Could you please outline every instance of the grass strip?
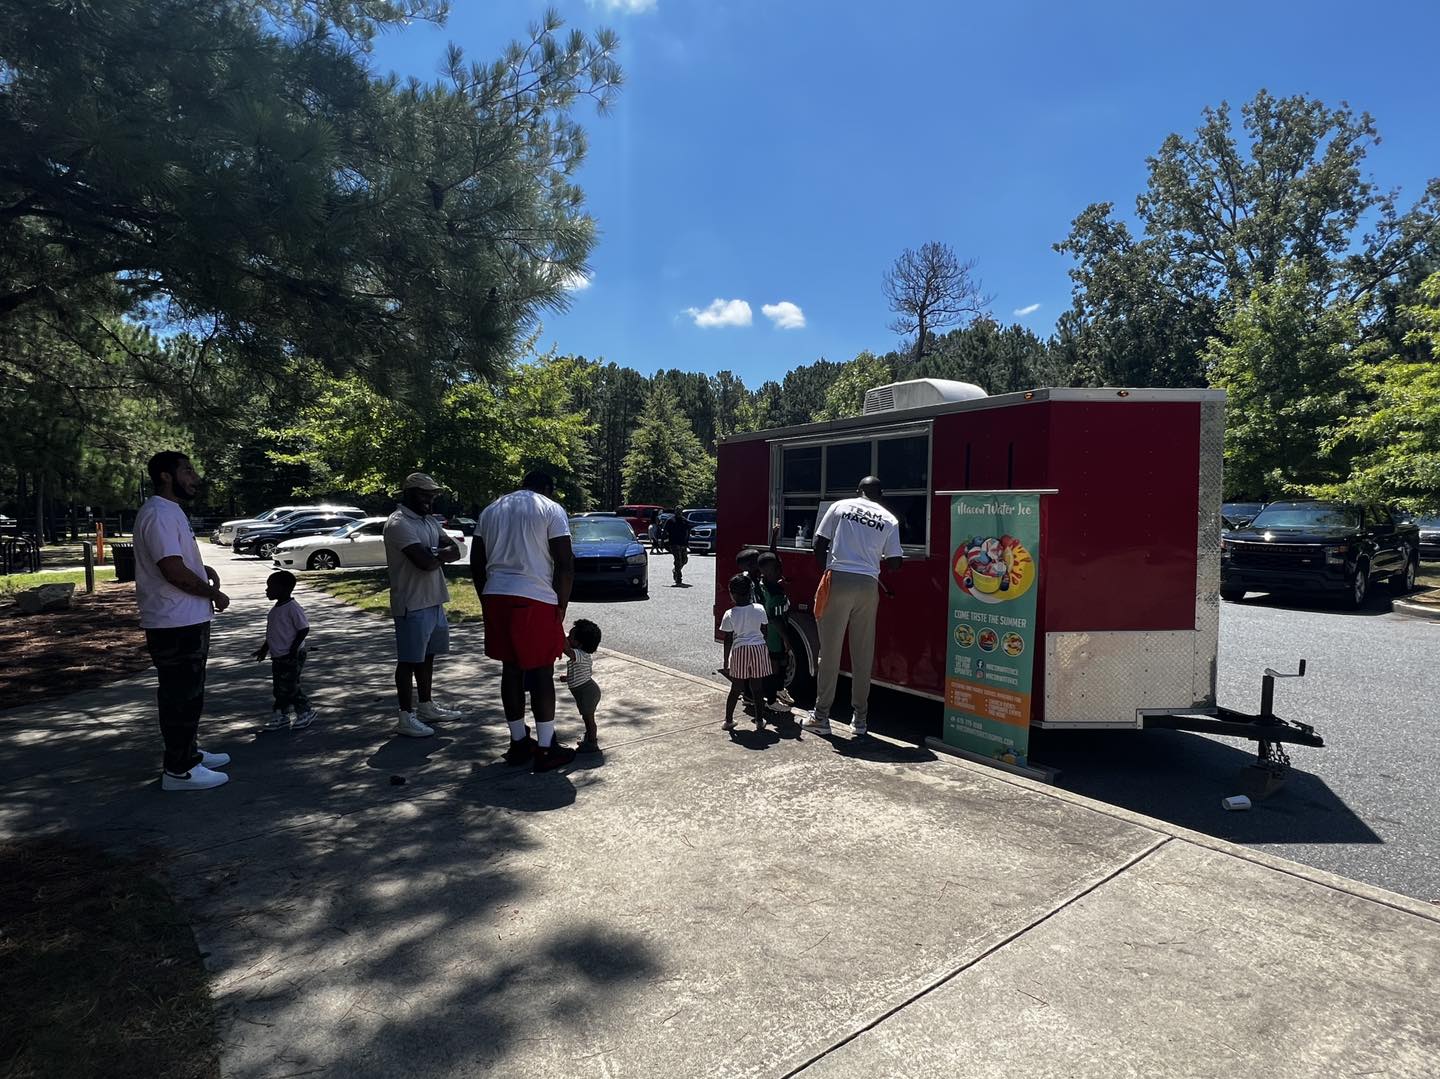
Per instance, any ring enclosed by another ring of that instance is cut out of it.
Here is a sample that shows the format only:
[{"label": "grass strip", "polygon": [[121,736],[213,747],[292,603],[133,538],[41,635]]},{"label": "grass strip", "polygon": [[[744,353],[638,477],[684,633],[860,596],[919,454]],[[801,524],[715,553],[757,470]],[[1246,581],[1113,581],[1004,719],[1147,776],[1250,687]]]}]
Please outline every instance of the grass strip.
[{"label": "grass strip", "polygon": [[220,1074],[217,1027],[206,975],[190,926],[146,860],[114,858],[93,845],[55,835],[0,843],[0,1017],[0,1074],[17,1079],[36,1077],[134,1079],[164,1075],[173,1079],[212,1079]]},{"label": "grass strip", "polygon": [[[302,581],[366,612],[385,617],[390,617],[390,595],[388,571],[383,569],[368,570],[342,570],[305,572],[298,575]],[[473,586],[469,568],[452,565],[444,568],[451,596],[446,606],[447,619],[451,624],[482,621],[481,606]]]},{"label": "grass strip", "polygon": [[[83,592],[85,574],[83,570],[75,570],[5,575],[0,577],[0,594],[6,595],[47,584],[74,583],[78,592]],[[98,567],[94,570],[97,583],[114,581],[114,567]]]}]

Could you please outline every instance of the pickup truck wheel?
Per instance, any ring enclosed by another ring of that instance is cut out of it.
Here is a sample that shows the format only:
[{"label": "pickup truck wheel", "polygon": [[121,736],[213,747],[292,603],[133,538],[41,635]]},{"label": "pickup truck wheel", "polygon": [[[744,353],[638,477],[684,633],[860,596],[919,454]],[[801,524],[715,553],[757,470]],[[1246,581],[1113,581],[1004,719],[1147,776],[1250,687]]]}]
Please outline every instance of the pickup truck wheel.
[{"label": "pickup truck wheel", "polygon": [[1363,561],[1358,563],[1349,583],[1349,591],[1346,598],[1346,606],[1352,610],[1360,609],[1364,604],[1368,595],[1369,579],[1369,564]]},{"label": "pickup truck wheel", "polygon": [[1230,588],[1221,588],[1220,595],[1222,599],[1229,602],[1238,602],[1244,599],[1246,591],[1242,589]]},{"label": "pickup truck wheel", "polygon": [[1415,557],[1408,557],[1404,571],[1391,578],[1390,583],[1391,588],[1396,594],[1406,595],[1414,591],[1416,583],[1417,569],[1417,561]]},{"label": "pickup truck wheel", "polygon": [[807,659],[807,651],[798,631],[787,627],[786,631],[794,659],[794,668],[785,687],[797,706],[808,709],[814,706],[816,690],[815,672],[810,669]]}]

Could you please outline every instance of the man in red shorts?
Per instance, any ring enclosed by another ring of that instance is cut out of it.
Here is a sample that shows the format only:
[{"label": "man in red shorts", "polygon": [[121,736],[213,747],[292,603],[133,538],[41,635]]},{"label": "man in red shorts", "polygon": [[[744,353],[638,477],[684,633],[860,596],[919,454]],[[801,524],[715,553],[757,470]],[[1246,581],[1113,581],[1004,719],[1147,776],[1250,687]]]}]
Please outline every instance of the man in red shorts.
[{"label": "man in red shorts", "polygon": [[[483,608],[486,655],[502,663],[501,698],[512,738],[505,760],[516,765],[532,762],[536,773],[570,764],[576,752],[555,742],[555,693],[553,666],[566,647],[564,620],[573,585],[574,562],[566,510],[553,500],[554,480],[546,472],[534,471],[525,476],[522,488],[495,500],[481,513],[471,541],[472,577]],[[536,727],[535,736],[531,736],[524,719],[527,692]]]}]

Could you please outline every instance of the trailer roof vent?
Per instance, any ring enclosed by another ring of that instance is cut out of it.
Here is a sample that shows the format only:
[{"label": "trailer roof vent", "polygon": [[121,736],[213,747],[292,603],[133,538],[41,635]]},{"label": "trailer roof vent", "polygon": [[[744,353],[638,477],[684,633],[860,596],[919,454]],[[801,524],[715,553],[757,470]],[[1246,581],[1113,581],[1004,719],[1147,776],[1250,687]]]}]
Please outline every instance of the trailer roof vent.
[{"label": "trailer roof vent", "polygon": [[988,396],[984,390],[975,385],[959,381],[923,378],[884,385],[867,391],[863,408],[864,415],[920,408],[954,402],[980,399]]}]

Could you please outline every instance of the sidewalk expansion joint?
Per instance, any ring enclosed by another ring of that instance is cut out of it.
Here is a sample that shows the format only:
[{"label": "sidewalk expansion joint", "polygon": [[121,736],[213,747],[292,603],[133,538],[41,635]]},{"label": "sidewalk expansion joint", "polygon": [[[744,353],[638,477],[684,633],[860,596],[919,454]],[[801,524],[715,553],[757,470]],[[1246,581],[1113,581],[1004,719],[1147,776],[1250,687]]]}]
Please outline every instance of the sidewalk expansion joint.
[{"label": "sidewalk expansion joint", "polygon": [[1172,841],[1173,837],[1164,836],[1095,882],[1083,888],[1053,908],[947,973],[936,979],[899,1003],[889,1008],[850,1033],[783,1074],[779,1079],[794,1079],[815,1064],[879,1026],[890,1018],[934,992],[1078,902],[1127,872]]}]

